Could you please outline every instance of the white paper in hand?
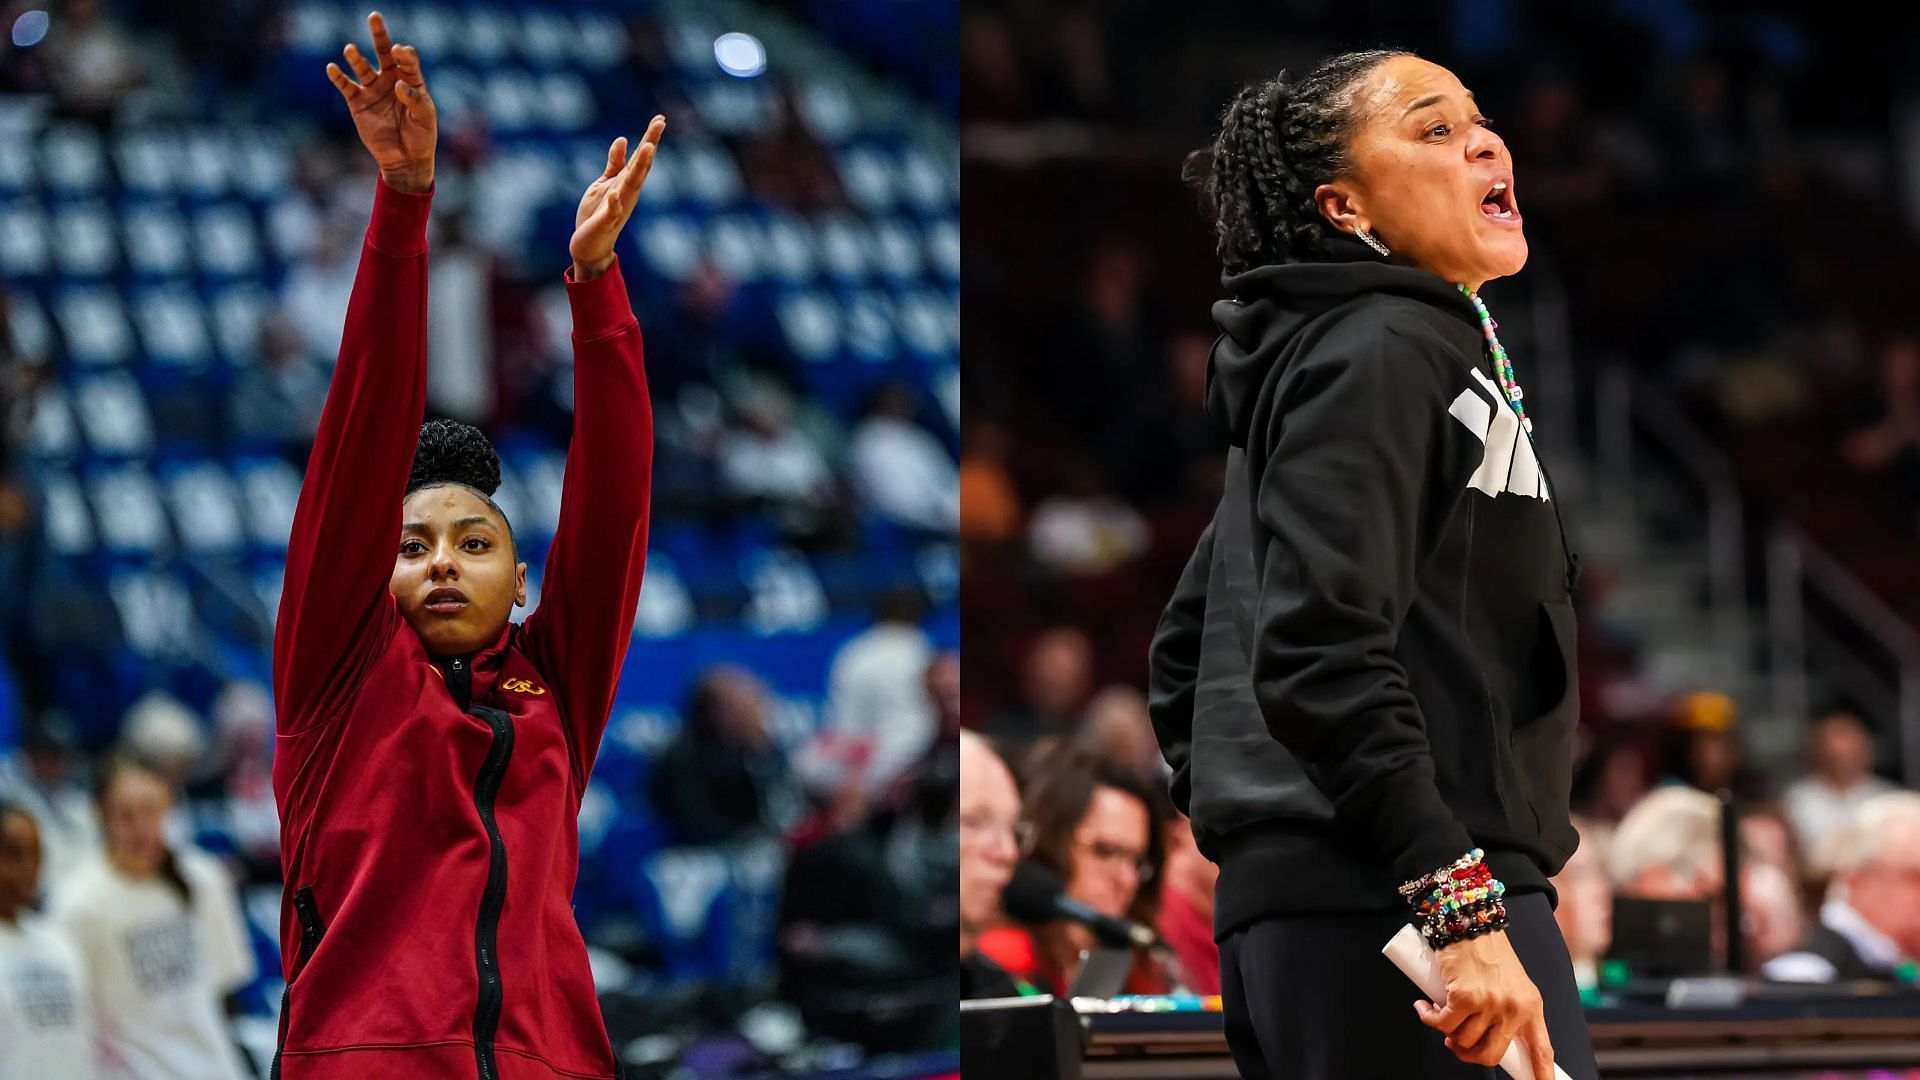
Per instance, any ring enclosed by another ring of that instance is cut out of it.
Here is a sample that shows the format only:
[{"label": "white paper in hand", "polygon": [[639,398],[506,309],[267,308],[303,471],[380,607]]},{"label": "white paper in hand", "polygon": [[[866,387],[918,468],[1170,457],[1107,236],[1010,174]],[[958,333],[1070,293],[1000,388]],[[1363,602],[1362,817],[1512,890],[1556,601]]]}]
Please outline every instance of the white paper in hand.
[{"label": "white paper in hand", "polygon": [[[1446,1003],[1446,986],[1437,958],[1417,929],[1407,924],[1383,948],[1383,954],[1436,1004],[1444,1007]],[[1531,1064],[1519,1039],[1515,1037],[1501,1060],[1500,1067],[1515,1080],[1536,1080]],[[1556,1063],[1554,1070],[1556,1080],[1573,1080]]]}]

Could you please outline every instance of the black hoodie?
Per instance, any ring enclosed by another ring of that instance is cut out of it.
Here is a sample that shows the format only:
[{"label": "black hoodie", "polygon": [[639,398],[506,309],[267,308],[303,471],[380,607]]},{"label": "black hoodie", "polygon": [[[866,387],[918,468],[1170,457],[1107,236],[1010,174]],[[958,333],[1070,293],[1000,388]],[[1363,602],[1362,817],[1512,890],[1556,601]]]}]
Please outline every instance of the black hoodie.
[{"label": "black hoodie", "polygon": [[1578,842],[1567,815],[1577,706],[1572,590],[1577,574],[1546,473],[1496,384],[1475,310],[1456,287],[1425,271],[1384,263],[1357,242],[1337,237],[1335,261],[1265,266],[1223,279],[1233,297],[1212,308],[1221,332],[1209,363],[1208,412],[1230,435],[1226,491],[1162,618],[1151,649],[1150,706],[1178,805],[1190,815],[1200,849],[1221,867],[1214,928],[1221,936],[1257,918],[1297,913],[1383,910],[1402,904],[1395,887],[1479,846],[1512,892],[1543,891]]}]

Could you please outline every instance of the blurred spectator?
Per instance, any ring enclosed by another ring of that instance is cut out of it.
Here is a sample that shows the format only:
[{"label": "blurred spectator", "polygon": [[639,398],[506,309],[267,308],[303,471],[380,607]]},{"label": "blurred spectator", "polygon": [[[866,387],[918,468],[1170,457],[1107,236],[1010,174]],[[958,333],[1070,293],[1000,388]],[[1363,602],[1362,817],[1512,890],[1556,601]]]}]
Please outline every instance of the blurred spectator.
[{"label": "blurred spectator", "polygon": [[713,845],[755,835],[779,834],[792,819],[796,808],[784,757],[767,725],[767,689],[752,673],[733,665],[721,665],[700,675],[689,698],[682,731],[659,757],[652,771],[652,801],[667,824],[677,844]]},{"label": "blurred spectator", "polygon": [[1763,775],[1747,763],[1738,725],[1738,708],[1731,698],[1718,692],[1704,691],[1686,695],[1672,708],[1667,757],[1667,777],[1711,794],[1726,788],[1745,801],[1765,798],[1768,786]]},{"label": "blurred spectator", "polygon": [[[1023,797],[1023,817],[1033,826],[1033,860],[1060,877],[1068,896],[1105,915],[1153,926],[1157,921],[1166,847],[1164,823],[1167,812],[1158,791],[1126,771],[1103,761],[1056,754],[1044,758],[1044,767],[1029,771]],[[1014,977],[1051,993],[1064,994],[1078,973],[1083,952],[1097,945],[1090,931],[1076,924],[1058,921],[1035,929],[1002,926],[981,936],[980,949]],[[1124,989],[1130,993],[1165,993],[1170,987],[1167,974],[1152,955],[1140,952]]]},{"label": "blurred spectator", "polygon": [[1031,825],[1022,819],[1020,795],[1010,770],[983,738],[971,732],[960,733],[960,868],[959,873],[961,998],[1012,997],[1018,990],[1006,971],[978,950],[980,935],[1001,917],[1001,894],[1031,840]]},{"label": "blurred spectator", "polygon": [[272,787],[272,763],[275,735],[274,713],[270,695],[264,686],[245,680],[234,680],[225,686],[212,704],[215,743],[188,792],[191,798],[213,802],[225,829],[229,830],[247,870],[243,883],[278,884],[280,840],[277,806]]},{"label": "blurred spectator", "polygon": [[1715,798],[1691,787],[1669,786],[1654,789],[1628,813],[1617,828],[1609,845],[1608,874],[1618,894],[1644,899],[1708,899],[1717,893],[1724,882],[1719,850],[1720,806]]},{"label": "blurred spectator", "polygon": [[1873,742],[1863,723],[1851,713],[1834,713],[1820,719],[1808,732],[1807,746],[1808,774],[1789,785],[1784,796],[1785,808],[1814,877],[1825,877],[1834,870],[1827,862],[1839,835],[1863,803],[1894,788],[1892,784],[1872,774]]},{"label": "blurred spectator", "polygon": [[901,525],[918,530],[949,535],[959,531],[958,469],[945,446],[930,432],[916,423],[917,402],[910,386],[896,382],[881,388],[855,433],[851,452],[853,472],[859,489],[875,511]]},{"label": "blurred spectator", "polygon": [[1601,738],[1577,769],[1573,787],[1575,807],[1589,818],[1599,822],[1616,823],[1649,791],[1648,758],[1639,746],[1623,740]]},{"label": "blurred spectator", "polygon": [[127,712],[122,724],[122,736],[126,749],[143,764],[157,773],[172,791],[181,791],[199,768],[207,749],[207,741],[198,717],[185,705],[165,691],[155,689],[143,694]]},{"label": "blurred spectator", "polygon": [[1144,694],[1131,686],[1117,685],[1101,690],[1086,708],[1083,720],[1071,739],[1075,749],[1088,755],[1097,756],[1134,773],[1148,784],[1164,784],[1168,772],[1148,712]]},{"label": "blurred spectator", "polygon": [[958,792],[960,768],[957,748],[948,744],[925,756],[878,811],[841,832],[795,852],[785,883],[780,932],[783,995],[796,1002],[810,1031],[857,1044],[877,1054],[948,1043],[957,1037],[951,944],[964,925],[959,906]]},{"label": "blurred spectator", "polygon": [[1855,411],[1856,426],[1846,434],[1840,445],[1841,454],[1849,465],[1864,472],[1885,472],[1910,506],[1920,505],[1920,340],[1907,333],[1891,337],[1881,348],[1879,358],[1879,385],[1862,399]]},{"label": "blurred spectator", "polygon": [[222,1015],[222,1000],[254,978],[256,966],[231,880],[217,862],[195,849],[167,845],[164,822],[173,808],[173,791],[159,773],[128,758],[106,765],[97,791],[106,849],[56,888],[50,911],[80,949],[99,1025],[104,1077],[114,1080],[238,1080],[243,1071]]},{"label": "blurred spectator", "polygon": [[330,360],[338,356],[343,326],[342,314],[346,309],[357,269],[368,213],[367,208],[343,205],[323,210],[314,241],[307,254],[291,267],[281,289],[282,308],[299,336],[305,355]]},{"label": "blurred spectator", "polygon": [[147,78],[140,62],[140,54],[121,27],[105,12],[99,0],[71,0],[57,9],[54,26],[45,45],[52,59],[50,68],[59,105],[65,114],[105,126],[122,96]]},{"label": "blurred spectator", "polygon": [[1150,526],[1138,511],[1111,492],[1104,477],[1087,463],[1071,465],[1066,489],[1037,503],[1029,520],[1029,540],[1035,562],[1056,573],[1072,575],[1097,575],[1114,570],[1145,551],[1152,539]]},{"label": "blurred spectator", "polygon": [[34,818],[19,805],[0,801],[0,1048],[0,1080],[89,1080],[96,1075],[93,1055],[94,1022],[81,958],[68,938],[35,914],[41,863],[41,839]]},{"label": "blurred spectator", "polygon": [[1520,124],[1511,139],[1516,157],[1524,162],[1525,195],[1528,211],[1541,210],[1549,214],[1592,207],[1608,199],[1614,178],[1602,144],[1595,137],[1593,117],[1588,116],[1578,90],[1571,80],[1554,74],[1534,84],[1524,95]]},{"label": "blurred spectator", "polygon": [[1023,510],[1007,466],[1008,436],[1003,428],[989,421],[974,421],[970,419],[963,433],[963,455],[957,472],[960,512],[960,531],[963,538],[971,542],[997,544],[1016,539],[1023,523]]},{"label": "blurred spectator", "polygon": [[937,735],[943,740],[952,740],[961,730],[961,698],[960,657],[958,652],[949,650],[935,655],[929,663],[923,677],[928,699],[934,709]]},{"label": "blurred spectator", "polygon": [[90,1080],[96,1075],[93,1054],[94,1022],[81,957],[66,936],[35,914],[41,863],[41,840],[34,818],[19,805],[0,801],[0,1048],[0,1080]]},{"label": "blurred spectator", "polygon": [[1084,633],[1072,627],[1058,627],[1044,633],[1030,645],[1022,670],[1022,703],[994,718],[982,732],[998,739],[1023,742],[1051,734],[1070,733],[1078,711],[1092,687],[1092,647]]},{"label": "blurred spectator", "polygon": [[74,743],[72,732],[58,713],[50,713],[29,726],[13,756],[0,761],[0,797],[22,806],[35,820],[43,843],[44,881],[50,889],[87,858],[99,845],[99,825],[92,796],[81,777],[85,763]]},{"label": "blurred spectator", "polygon": [[1610,831],[1589,819],[1574,818],[1574,824],[1579,836],[1579,846],[1552,882],[1559,898],[1553,914],[1568,948],[1577,985],[1585,992],[1598,986],[1598,961],[1609,951],[1612,935],[1612,889],[1607,876],[1608,850],[1612,840]]},{"label": "blurred spectator", "polygon": [[276,442],[291,460],[302,462],[316,430],[329,379],[326,365],[308,351],[288,315],[277,311],[261,320],[253,365],[236,377],[228,398],[228,421],[233,433],[244,438]]},{"label": "blurred spectator", "polygon": [[763,381],[749,384],[741,393],[737,406],[739,426],[729,428],[722,437],[719,454],[721,478],[730,495],[749,504],[766,507],[782,529],[790,535],[811,536],[824,531],[835,495],[834,478],[819,447],[793,424],[794,406],[786,393]]},{"label": "blurred spectator", "polygon": [[1793,982],[1819,982],[1899,976],[1912,980],[1911,962],[1920,955],[1920,793],[1899,791],[1881,794],[1859,805],[1844,830],[1835,839],[1830,861],[1835,874],[1816,924],[1796,949],[1767,963],[1763,973],[1770,979]]},{"label": "blurred spectator", "polygon": [[769,203],[799,211],[815,213],[841,205],[846,201],[833,160],[800,111],[796,88],[782,79],[772,97],[776,115],[753,136],[739,145],[738,154],[742,177],[748,189]]},{"label": "blurred spectator", "polygon": [[829,669],[825,724],[796,761],[796,770],[818,794],[852,783],[868,798],[881,795],[934,744],[938,724],[926,679],[933,653],[931,641],[920,623],[922,606],[917,593],[907,589],[891,591],[881,602],[875,624],[847,641],[836,653]]},{"label": "blurred spectator", "polygon": [[1165,823],[1166,849],[1165,882],[1157,930],[1173,951],[1176,966],[1172,978],[1186,992],[1205,995],[1220,994],[1219,959],[1213,924],[1214,896],[1219,867],[1197,849],[1189,819],[1175,810]]}]

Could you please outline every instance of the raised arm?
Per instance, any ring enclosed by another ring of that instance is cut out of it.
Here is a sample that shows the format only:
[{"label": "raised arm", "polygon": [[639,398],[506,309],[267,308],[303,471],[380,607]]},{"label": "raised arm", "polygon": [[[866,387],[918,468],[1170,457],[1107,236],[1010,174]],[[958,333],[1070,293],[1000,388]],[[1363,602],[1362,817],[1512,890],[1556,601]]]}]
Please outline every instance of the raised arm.
[{"label": "raised arm", "polygon": [[330,63],[326,71],[347,104],[361,139],[380,167],[374,206],[350,300],[338,359],[304,478],[292,526],[275,637],[273,672],[278,730],[286,735],[331,718],[349,701],[367,662],[400,622],[387,589],[394,561],[404,489],[424,409],[427,293],[426,228],[432,185],[436,118],[414,48],[394,45],[380,15],[368,16],[380,64],[377,69],[350,43],[343,52],[358,82]]},{"label": "raised arm", "polygon": [[606,169],[588,188],[579,206],[566,282],[574,321],[575,391],[573,434],[564,475],[560,521],[548,551],[539,608],[524,621],[522,646],[554,688],[572,754],[576,795],[583,790],[605,728],[632,629],[646,556],[653,442],[652,413],[644,366],[642,340],[613,251],[651,165],[665,121],[656,116],[631,156],[623,137],[611,145]]}]

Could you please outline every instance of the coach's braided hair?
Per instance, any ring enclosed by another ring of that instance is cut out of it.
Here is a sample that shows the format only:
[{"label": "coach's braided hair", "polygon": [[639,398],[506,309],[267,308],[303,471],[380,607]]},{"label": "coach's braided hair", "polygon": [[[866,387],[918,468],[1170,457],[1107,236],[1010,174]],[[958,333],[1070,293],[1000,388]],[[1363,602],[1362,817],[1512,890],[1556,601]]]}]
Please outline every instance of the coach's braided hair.
[{"label": "coach's braided hair", "polygon": [[1352,51],[1329,57],[1299,81],[1285,74],[1244,86],[1224,111],[1220,130],[1213,144],[1188,156],[1186,179],[1198,184],[1215,223],[1218,255],[1229,274],[1256,266],[1293,261],[1320,261],[1332,256],[1327,240],[1331,228],[1313,201],[1314,189],[1345,174],[1354,119],[1354,94],[1358,83],[1382,61],[1412,54],[1403,49]]},{"label": "coach's braided hair", "polygon": [[481,498],[500,518],[512,539],[512,526],[506,515],[491,497],[501,485],[500,459],[488,438],[478,428],[454,420],[436,419],[425,422],[421,429],[405,493],[409,495],[426,487],[453,484],[468,488]]}]

